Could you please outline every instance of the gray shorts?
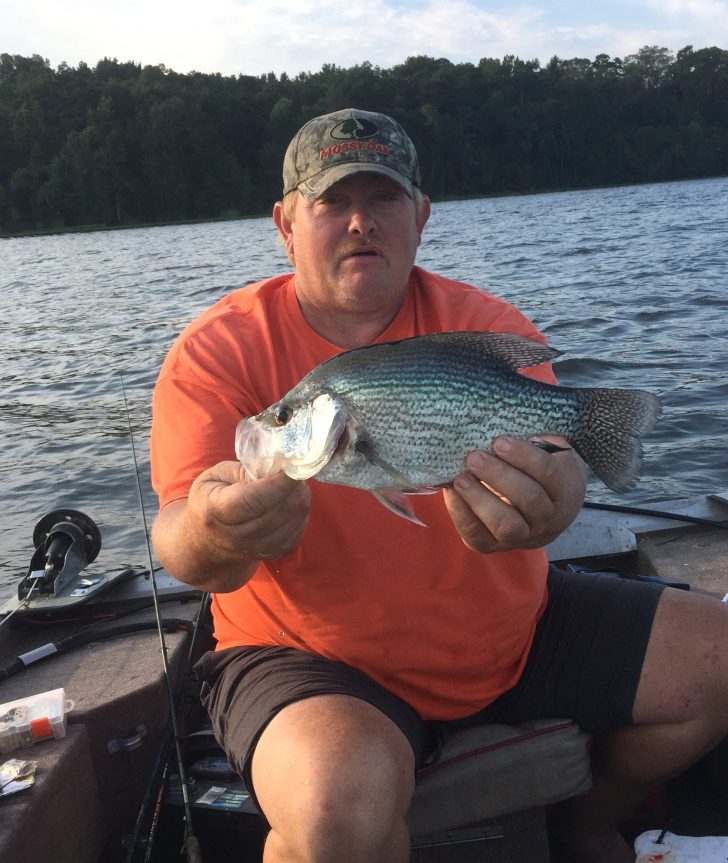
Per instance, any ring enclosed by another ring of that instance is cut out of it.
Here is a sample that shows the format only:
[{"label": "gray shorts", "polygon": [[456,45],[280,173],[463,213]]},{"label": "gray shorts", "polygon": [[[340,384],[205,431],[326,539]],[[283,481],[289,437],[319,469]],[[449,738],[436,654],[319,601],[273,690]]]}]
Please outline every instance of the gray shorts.
[{"label": "gray shorts", "polygon": [[603,734],[631,724],[633,705],[655,612],[664,585],[606,574],[565,572],[551,567],[548,579],[549,602],[536,630],[534,642],[519,683],[473,716],[448,722],[424,721],[409,705],[354,668],[303,651],[279,647],[244,647],[206,653],[195,668],[202,683],[202,700],[209,713],[216,736],[231,763],[251,787],[250,765],[255,745],[269,721],[285,706],[308,697],[325,694],[344,694],[367,700],[391,718],[409,739],[419,765],[427,762],[446,731],[486,722],[516,723],[537,718],[571,718],[590,733]]}]

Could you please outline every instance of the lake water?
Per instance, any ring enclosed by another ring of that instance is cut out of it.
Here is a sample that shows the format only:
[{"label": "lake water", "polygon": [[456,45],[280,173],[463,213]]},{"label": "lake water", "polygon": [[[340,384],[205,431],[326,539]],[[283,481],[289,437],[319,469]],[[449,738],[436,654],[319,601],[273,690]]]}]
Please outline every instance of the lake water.
[{"label": "lake water", "polygon": [[[234,287],[287,270],[288,264],[269,219],[182,226],[0,240],[0,294],[2,305],[0,420],[0,600],[10,596],[31,559],[33,526],[44,513],[63,506],[84,511],[100,525],[104,544],[97,564],[109,569],[145,564],[146,552],[120,377],[124,377],[149,522],[157,506],[149,485],[148,442],[151,392],[163,355],[188,320]],[[565,355],[555,364],[562,384],[645,387],[661,395],[665,413],[647,440],[645,470],[637,487],[618,497],[593,480],[589,499],[630,504],[728,490],[728,178],[710,180],[435,204],[418,259],[420,265],[486,288],[517,304]]]}]

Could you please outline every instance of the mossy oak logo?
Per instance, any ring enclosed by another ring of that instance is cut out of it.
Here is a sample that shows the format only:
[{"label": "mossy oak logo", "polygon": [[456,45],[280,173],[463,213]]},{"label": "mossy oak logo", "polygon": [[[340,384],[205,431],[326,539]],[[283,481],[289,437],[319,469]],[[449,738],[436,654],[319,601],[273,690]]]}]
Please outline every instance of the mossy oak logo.
[{"label": "mossy oak logo", "polygon": [[375,124],[365,119],[362,120],[351,118],[340,123],[333,128],[330,133],[331,137],[337,140],[358,140],[372,137],[378,133],[379,129]]},{"label": "mossy oak logo", "polygon": [[365,119],[361,120],[352,118],[344,121],[333,127],[330,132],[330,137],[342,142],[321,149],[319,153],[320,160],[335,160],[338,156],[366,150],[366,151],[388,157],[393,151],[391,146],[387,144],[369,140],[379,134],[379,126]]}]

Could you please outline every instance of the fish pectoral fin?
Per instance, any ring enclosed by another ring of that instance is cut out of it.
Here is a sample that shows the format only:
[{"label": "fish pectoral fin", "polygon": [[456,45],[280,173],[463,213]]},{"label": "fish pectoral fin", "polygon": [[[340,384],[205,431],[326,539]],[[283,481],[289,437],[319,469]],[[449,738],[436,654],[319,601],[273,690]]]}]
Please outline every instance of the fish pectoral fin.
[{"label": "fish pectoral fin", "polygon": [[540,439],[530,439],[530,443],[550,454],[561,452],[566,452],[572,449],[569,447],[565,447]]},{"label": "fish pectoral fin", "polygon": [[386,508],[391,512],[419,526],[426,527],[425,523],[420,520],[416,515],[413,507],[403,491],[392,488],[380,488],[372,491],[373,496]]},{"label": "fish pectoral fin", "polygon": [[387,473],[394,481],[398,487],[410,489],[411,488],[416,488],[416,483],[414,483],[400,471],[387,462],[376,454],[370,441],[366,438],[358,438],[355,444],[355,450],[362,455],[371,463],[377,466]]}]

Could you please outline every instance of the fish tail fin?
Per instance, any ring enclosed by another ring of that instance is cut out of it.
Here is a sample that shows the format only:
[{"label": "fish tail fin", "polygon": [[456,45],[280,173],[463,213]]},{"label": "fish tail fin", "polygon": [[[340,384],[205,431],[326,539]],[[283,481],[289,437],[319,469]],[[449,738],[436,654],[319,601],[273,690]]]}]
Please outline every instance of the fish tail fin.
[{"label": "fish tail fin", "polygon": [[640,473],[642,462],[642,450],[641,437],[652,430],[661,412],[660,400],[653,394],[643,390],[630,390],[597,388],[582,390],[580,396],[582,403],[578,428],[569,437],[570,442],[598,478],[614,491],[623,492],[634,484]]}]

